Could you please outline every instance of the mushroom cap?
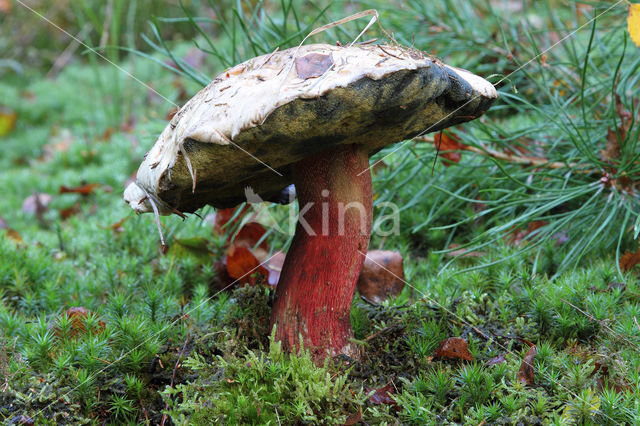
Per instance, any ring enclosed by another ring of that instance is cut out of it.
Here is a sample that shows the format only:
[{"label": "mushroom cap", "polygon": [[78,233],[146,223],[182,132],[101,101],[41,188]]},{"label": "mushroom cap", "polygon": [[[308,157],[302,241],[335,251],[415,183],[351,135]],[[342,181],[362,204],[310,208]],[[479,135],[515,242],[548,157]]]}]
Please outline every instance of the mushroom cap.
[{"label": "mushroom cap", "polygon": [[136,212],[152,211],[149,199],[155,200],[160,213],[191,212],[207,204],[220,208],[232,207],[246,200],[245,191],[247,187],[263,199],[276,198],[281,190],[292,183],[291,166],[302,159],[340,144],[360,144],[373,153],[390,144],[405,140],[426,132],[433,132],[476,118],[485,112],[497,97],[496,89],[487,81],[467,71],[449,66],[414,49],[388,45],[335,46],[324,44],[313,44],[276,52],[251,59],[223,72],[185,104],[173,117],[141,164],[135,181],[126,188],[124,198]]}]

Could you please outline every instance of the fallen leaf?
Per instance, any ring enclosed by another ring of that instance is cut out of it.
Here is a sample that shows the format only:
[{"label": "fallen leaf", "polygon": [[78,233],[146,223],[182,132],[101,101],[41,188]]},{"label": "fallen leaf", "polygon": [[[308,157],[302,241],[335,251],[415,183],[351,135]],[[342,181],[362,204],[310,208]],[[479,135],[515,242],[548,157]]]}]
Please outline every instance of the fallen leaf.
[{"label": "fallen leaf", "polygon": [[261,263],[248,247],[244,245],[234,246],[236,245],[231,245],[228,250],[225,263],[226,263],[226,270],[231,278],[252,284],[257,284],[258,280],[255,276],[260,275],[268,280],[269,272],[266,267],[259,264]]},{"label": "fallen leaf", "polygon": [[243,243],[253,248],[259,241],[261,242],[258,246],[260,249],[268,251],[268,246],[265,240],[260,241],[261,240],[267,232],[265,228],[260,224],[256,222],[248,222],[234,235],[229,235],[229,243],[239,244]]},{"label": "fallen leaf", "polygon": [[[71,321],[70,328],[68,331],[68,336],[61,336],[62,332],[56,325],[53,328],[54,335],[59,338],[62,337],[75,337],[80,334],[86,334],[85,320],[91,315],[93,315],[91,311],[83,307],[73,307],[66,310],[62,315],[68,317]],[[103,320],[98,320],[96,329],[92,330],[92,334],[97,334],[104,330],[106,325]]]},{"label": "fallen leaf", "polygon": [[108,127],[103,133],[101,136],[100,140],[106,141],[110,140],[115,131],[113,127]]},{"label": "fallen leaf", "polygon": [[633,384],[623,377],[615,378],[611,377],[608,366],[599,361],[595,361],[594,369],[590,376],[591,378],[597,374],[596,381],[597,386],[600,391],[607,389],[611,389],[618,393],[620,393],[633,390]]},{"label": "fallen leaf", "polygon": [[490,359],[486,362],[486,366],[491,366],[501,364],[507,361],[504,355],[499,355]]},{"label": "fallen leaf", "polygon": [[89,183],[91,184],[86,184],[76,187],[60,186],[59,192],[60,194],[67,193],[78,193],[83,196],[87,196],[93,193],[95,189],[101,186],[100,184],[96,183]]},{"label": "fallen leaf", "polygon": [[616,282],[609,282],[607,286],[606,291],[614,291],[619,289],[622,292],[626,290],[626,286],[624,283]]},{"label": "fallen leaf", "polygon": [[535,384],[535,374],[533,362],[537,352],[537,349],[535,345],[530,347],[530,348],[524,358],[519,369],[517,377],[519,382],[527,385],[531,385]]},{"label": "fallen leaf", "polygon": [[508,242],[514,245],[521,245],[531,240],[530,236],[536,231],[548,224],[548,222],[544,221],[532,221],[527,224],[527,228],[513,231],[507,238]]},{"label": "fallen leaf", "polygon": [[0,12],[5,14],[9,14],[11,12],[12,8],[12,4],[11,0],[0,0]]},{"label": "fallen leaf", "polygon": [[617,134],[615,130],[609,129],[607,132],[605,149],[600,151],[601,158],[606,161],[610,161],[619,158],[621,153]]},{"label": "fallen leaf", "polygon": [[465,339],[458,337],[451,337],[440,342],[440,343],[434,354],[434,357],[449,359],[460,359],[469,361],[473,361],[473,357],[468,348],[468,344]]},{"label": "fallen leaf", "polygon": [[129,216],[126,216],[119,221],[112,224],[108,227],[115,233],[120,233],[124,232],[124,228],[123,226],[124,222],[128,220]]},{"label": "fallen leaf", "polygon": [[48,207],[51,202],[53,198],[51,195],[44,193],[34,193],[26,198],[23,202],[22,207],[22,211],[27,214],[31,214],[35,215],[38,220],[42,221],[44,214],[49,210]]},{"label": "fallen leaf", "polygon": [[438,155],[449,161],[443,161],[442,164],[448,167],[453,163],[458,163],[461,159],[461,154],[459,151],[464,149],[467,145],[462,144],[457,136],[451,132],[440,132],[434,135],[434,144],[438,151]]},{"label": "fallen leaf", "polygon": [[362,421],[362,413],[361,409],[358,409],[358,411],[348,416],[343,426],[351,426],[356,424]]},{"label": "fallen leaf", "polygon": [[17,119],[17,115],[15,112],[8,110],[4,110],[0,109],[0,138],[6,135],[14,129]]},{"label": "fallen leaf", "polygon": [[296,70],[299,77],[306,80],[306,79],[319,77],[323,75],[327,70],[333,66],[333,59],[331,54],[327,55],[316,53],[309,53],[309,54],[295,59]]},{"label": "fallen leaf", "polygon": [[615,129],[608,129],[606,139],[605,149],[600,151],[600,155],[602,160],[613,164],[621,155],[620,143],[625,141],[632,122],[631,117],[631,113],[625,109],[620,96],[616,94],[615,99],[615,109],[619,119],[620,119],[620,125]]},{"label": "fallen leaf", "polygon": [[404,280],[403,257],[398,251],[373,250],[367,253],[357,284],[357,288],[360,294],[368,300],[374,303],[379,303],[391,297],[398,295],[403,289],[405,284]]},{"label": "fallen leaf", "polygon": [[[375,390],[369,398],[369,402],[374,405],[382,405],[380,404],[391,405],[395,407],[397,406],[396,401],[392,399],[390,395],[394,393],[394,389],[391,383],[381,388]],[[368,389],[367,392],[370,392],[374,389]]]},{"label": "fallen leaf", "polygon": [[634,43],[637,47],[640,47],[640,3],[629,4],[629,13],[627,21],[628,25],[628,30],[631,38]]},{"label": "fallen leaf", "polygon": [[[215,214],[214,226],[213,226],[215,234],[221,235],[225,233],[229,227],[235,224],[241,220],[250,207],[248,205],[244,205],[239,212],[235,212],[239,209],[236,207],[225,209],[218,209]],[[233,221],[230,223],[228,222]]]},{"label": "fallen leaf", "polygon": [[455,258],[456,257],[482,257],[486,255],[486,252],[474,251],[470,251],[466,248],[462,247],[463,248],[457,248],[461,245],[453,243],[448,246],[448,250],[454,249],[454,250],[447,252],[447,256]]},{"label": "fallen leaf", "polygon": [[78,214],[80,211],[80,207],[79,203],[75,203],[70,207],[64,208],[59,211],[60,216],[63,221],[74,215]]},{"label": "fallen leaf", "polygon": [[621,270],[625,272],[629,270],[640,263],[640,249],[635,252],[628,252],[624,253],[622,257],[619,260],[619,265]]},{"label": "fallen leaf", "polygon": [[16,245],[20,246],[24,246],[25,244],[19,232],[11,228],[5,228],[5,234],[7,238],[13,241]]}]

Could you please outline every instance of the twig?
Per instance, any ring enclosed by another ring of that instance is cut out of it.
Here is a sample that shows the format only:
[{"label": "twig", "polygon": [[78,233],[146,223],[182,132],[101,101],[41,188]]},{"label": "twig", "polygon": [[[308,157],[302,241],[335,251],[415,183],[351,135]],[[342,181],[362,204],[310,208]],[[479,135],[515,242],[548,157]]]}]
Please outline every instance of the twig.
[{"label": "twig", "polygon": [[399,324],[395,323],[388,326],[370,335],[363,340],[365,341],[369,341],[388,331],[395,329],[393,328],[404,327]]},{"label": "twig", "polygon": [[281,422],[279,416],[278,411],[276,406],[274,406],[275,412],[277,417],[277,421],[279,426],[281,425]]},{"label": "twig", "polygon": [[[187,334],[184,344],[176,362],[172,373],[172,378],[170,383],[170,387],[174,387],[175,378],[177,370],[180,365],[180,362],[185,350],[189,340],[189,334]],[[164,426],[165,422],[167,418],[167,414],[163,413],[162,419],[160,425]],[[168,401],[165,405],[165,411],[168,410]]]},{"label": "twig", "polygon": [[[547,158],[535,157],[519,156],[487,149],[482,149],[466,145],[462,145],[457,149],[476,153],[482,155],[514,163],[538,167],[543,166],[553,169],[570,168],[574,168],[578,166],[578,163],[551,162]],[[431,136],[420,136],[413,139],[419,142],[434,142],[434,138]],[[593,172],[594,170],[581,171],[587,173]]]},{"label": "twig", "polygon": [[57,57],[52,66],[50,70],[46,74],[45,78],[51,78],[55,77],[58,73],[71,59],[76,50],[80,47],[80,42],[79,44],[78,39],[83,39],[93,27],[90,23],[86,23],[80,31],[76,35],[62,53]]},{"label": "twig", "polygon": [[109,26],[110,28],[113,12],[113,0],[108,0],[107,2],[105,14],[105,19],[103,25],[103,30],[100,38],[99,45],[102,50],[105,47],[108,41],[109,37]]}]

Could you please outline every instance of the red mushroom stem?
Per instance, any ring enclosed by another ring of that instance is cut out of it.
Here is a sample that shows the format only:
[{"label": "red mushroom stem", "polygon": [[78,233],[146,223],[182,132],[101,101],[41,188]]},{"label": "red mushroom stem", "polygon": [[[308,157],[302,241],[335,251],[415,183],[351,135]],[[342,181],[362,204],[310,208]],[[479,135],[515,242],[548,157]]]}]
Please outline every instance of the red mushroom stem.
[{"label": "red mushroom stem", "polygon": [[357,175],[369,167],[368,152],[357,145],[342,145],[322,152],[300,161],[293,166],[293,176],[300,208],[300,215],[292,243],[286,257],[277,287],[270,323],[276,326],[276,340],[282,342],[284,350],[293,351],[299,349],[301,339],[305,348],[309,349],[316,360],[343,354],[353,357],[358,355],[357,347],[350,341],[353,336],[350,323],[350,309],[356,285],[366,254],[371,231],[372,201],[371,175],[369,171]]}]

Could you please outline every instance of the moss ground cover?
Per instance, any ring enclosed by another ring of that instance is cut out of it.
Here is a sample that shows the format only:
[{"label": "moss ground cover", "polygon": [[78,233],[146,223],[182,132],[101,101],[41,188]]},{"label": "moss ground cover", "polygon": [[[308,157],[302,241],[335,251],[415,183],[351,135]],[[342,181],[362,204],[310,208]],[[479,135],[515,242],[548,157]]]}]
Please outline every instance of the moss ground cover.
[{"label": "moss ground cover", "polygon": [[[115,39],[140,53],[120,52],[118,63],[147,87],[107,64],[80,54],[51,77],[39,59],[31,67],[27,55],[20,73],[14,67],[0,68],[0,118],[15,116],[15,126],[0,135],[0,418],[4,423],[71,424],[165,424],[391,423],[420,424],[633,424],[639,416],[640,289],[636,270],[619,267],[622,253],[636,251],[638,106],[637,101],[639,54],[625,33],[625,4],[592,21],[612,5],[607,2],[462,2],[349,3],[353,11],[376,6],[384,26],[398,39],[484,76],[514,73],[500,84],[501,100],[489,115],[450,134],[480,152],[437,158],[433,142],[410,142],[401,150],[386,149],[371,160],[384,160],[374,176],[376,218],[383,218],[390,200],[400,207],[398,235],[374,236],[370,247],[398,250],[404,255],[406,287],[398,297],[377,306],[355,296],[351,322],[363,357],[314,365],[306,354],[286,355],[269,338],[268,320],[273,291],[262,285],[225,287],[216,264],[225,254],[227,233],[212,230],[206,208],[199,217],[161,219],[168,250],[162,251],[152,216],[134,216],[121,199],[121,190],[162,128],[172,107],[195,93],[208,76],[247,57],[298,43],[311,28],[344,16],[345,4],[197,4],[169,11],[143,34]],[[436,357],[439,343],[450,336],[466,339],[473,361]],[[316,39],[347,41],[360,30],[351,22]],[[269,231],[266,240],[271,251],[286,248],[288,235]],[[60,47],[57,42],[37,46],[51,56]],[[275,218],[285,218],[286,207],[268,206]],[[179,34],[189,34],[208,54],[201,52]],[[579,30],[550,51],[540,54],[574,30]],[[196,21],[208,25],[202,33],[192,27]],[[513,159],[545,159],[544,163],[518,162]],[[522,372],[525,358],[530,360],[531,373]],[[211,19],[213,9],[226,20]]]}]

